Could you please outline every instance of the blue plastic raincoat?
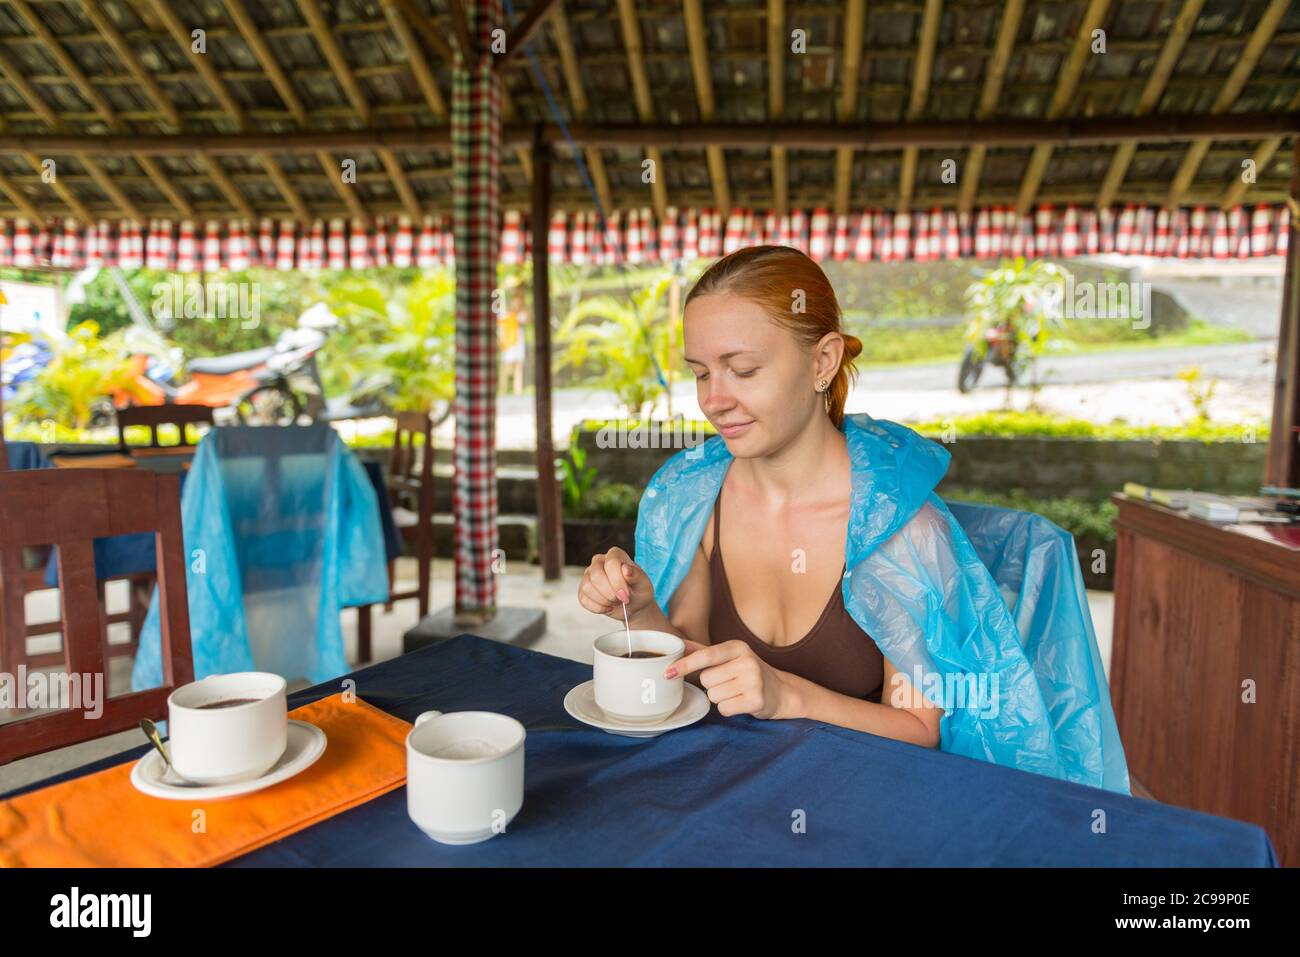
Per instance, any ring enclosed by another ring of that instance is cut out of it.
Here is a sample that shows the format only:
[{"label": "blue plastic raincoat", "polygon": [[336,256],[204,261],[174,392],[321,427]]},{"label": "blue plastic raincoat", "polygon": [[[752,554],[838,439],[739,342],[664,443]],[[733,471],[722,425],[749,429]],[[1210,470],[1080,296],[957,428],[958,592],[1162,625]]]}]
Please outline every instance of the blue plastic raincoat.
[{"label": "blue plastic raincoat", "polygon": [[[187,560],[186,580],[195,676],[257,670],[320,682],[348,672],[339,616],[343,607],[387,601],[388,591],[385,545],[375,492],[363,468],[329,425],[282,428],[233,427],[213,429],[199,444],[182,493],[182,528]],[[161,685],[159,605],[155,592],[145,621],[132,675],[133,691]]]},{"label": "blue plastic raincoat", "polygon": [[[900,424],[862,414],[846,417],[844,429],[851,461],[852,492],[842,591],[846,608],[898,671],[943,709],[940,749],[993,763],[1129,794],[1129,777],[1071,535],[1041,516],[1009,509],[954,503],[967,528],[933,491],[949,466],[949,451]],[[732,457],[718,436],[677,454],[662,466],[645,489],[638,516],[635,560],[648,574],[663,613],[691,565]]]}]

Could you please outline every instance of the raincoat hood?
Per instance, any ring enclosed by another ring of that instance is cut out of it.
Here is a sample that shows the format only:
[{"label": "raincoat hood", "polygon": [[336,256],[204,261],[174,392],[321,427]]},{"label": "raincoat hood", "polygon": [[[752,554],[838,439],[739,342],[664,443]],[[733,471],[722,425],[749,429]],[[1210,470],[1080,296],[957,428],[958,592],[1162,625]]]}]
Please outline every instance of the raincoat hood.
[{"label": "raincoat hood", "polygon": [[[846,416],[843,427],[851,462],[851,503],[842,587],[846,609],[913,686],[942,707],[941,750],[1128,794],[1128,776],[1072,537],[1040,515],[989,506],[957,505],[962,523],[933,491],[948,469],[950,454],[945,448],[898,423],[861,414]],[[647,573],[664,614],[691,565],[733,456],[719,435],[678,453],[658,470],[645,489],[638,515],[634,559]]]}]

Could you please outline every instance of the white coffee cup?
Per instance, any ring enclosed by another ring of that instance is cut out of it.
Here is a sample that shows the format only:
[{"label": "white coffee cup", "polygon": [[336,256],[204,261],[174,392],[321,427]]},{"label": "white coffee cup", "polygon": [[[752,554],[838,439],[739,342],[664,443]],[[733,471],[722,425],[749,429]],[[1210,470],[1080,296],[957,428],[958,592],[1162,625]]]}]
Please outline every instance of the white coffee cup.
[{"label": "white coffee cup", "polygon": [[[279,761],[287,747],[287,682],[282,676],[269,673],[245,672],[210,676],[175,689],[168,697],[168,749],[173,768],[177,774],[189,781],[214,785],[248,780],[262,776]],[[214,708],[204,706],[238,699],[254,699],[248,703]]]},{"label": "white coffee cup", "polygon": [[653,723],[666,718],[679,707],[683,692],[683,677],[668,679],[664,677],[665,670],[684,655],[685,645],[681,638],[667,633],[649,630],[631,630],[631,650],[659,652],[656,657],[638,658],[619,657],[629,651],[629,637],[626,629],[601,636],[594,641],[594,693],[596,704],[607,714],[625,723]]},{"label": "white coffee cup", "polygon": [[502,833],[523,805],[525,730],[520,721],[506,715],[482,711],[443,712],[431,711],[419,715],[406,739],[408,815],[431,838],[444,844],[473,844]]}]

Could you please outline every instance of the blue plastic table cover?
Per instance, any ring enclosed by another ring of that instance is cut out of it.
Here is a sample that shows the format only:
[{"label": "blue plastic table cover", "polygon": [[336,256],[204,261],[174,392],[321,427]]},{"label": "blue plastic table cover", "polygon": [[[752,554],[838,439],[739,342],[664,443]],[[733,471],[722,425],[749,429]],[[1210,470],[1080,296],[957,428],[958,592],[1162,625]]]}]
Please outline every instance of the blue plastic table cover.
[{"label": "blue plastic table cover", "polygon": [[[950,452],[905,426],[864,414],[846,416],[843,429],[851,462],[851,498],[842,589],[845,607],[894,667],[931,701],[945,708],[940,724],[941,750],[1129,794],[1129,778],[1072,536],[1040,515],[988,505],[961,508],[965,526],[933,491],[948,469]],[[635,539],[635,561],[647,572],[664,613],[692,563],[732,457],[720,435],[677,453],[658,470],[642,494]]]},{"label": "blue plastic table cover", "polygon": [[[768,720],[711,713],[695,724],[645,741],[614,735],[574,722],[562,708],[566,692],[592,677],[590,665],[465,634],[351,673],[358,698],[409,722],[426,710],[488,710],[512,715],[527,727],[523,808],[504,833],[478,845],[446,846],[429,839],[409,820],[403,787],[227,863],[224,867],[425,866],[1024,866],[1213,867],[1278,866],[1275,851],[1264,830],[1253,824],[1171,806],[804,719]],[[20,789],[15,794],[142,757],[148,744]],[[290,709],[342,691],[342,677],[290,695]]]},{"label": "blue plastic table cover", "polygon": [[[199,443],[182,495],[182,527],[187,559],[188,608],[196,679],[217,673],[257,670],[320,682],[347,670],[340,621],[342,607],[386,601],[388,593],[385,546],[374,489],[361,464],[328,425],[298,427],[233,427],[213,429]],[[158,603],[156,589],[142,631],[132,676],[133,691],[162,684]]]}]

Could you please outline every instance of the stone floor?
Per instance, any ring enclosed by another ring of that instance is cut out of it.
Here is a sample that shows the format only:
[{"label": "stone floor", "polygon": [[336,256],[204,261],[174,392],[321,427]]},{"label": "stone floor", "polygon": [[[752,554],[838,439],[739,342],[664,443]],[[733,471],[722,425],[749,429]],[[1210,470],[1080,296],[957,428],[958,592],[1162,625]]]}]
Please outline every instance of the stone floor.
[{"label": "stone floor", "polygon": [[[591,662],[591,644],[594,638],[617,627],[611,620],[588,613],[577,604],[576,595],[584,568],[566,566],[562,582],[545,583],[537,566],[507,567],[499,582],[498,604],[545,608],[547,615],[547,632],[530,647],[538,651],[587,663]],[[133,730],[0,766],[0,793],[139,745],[144,740],[139,731]],[[396,603],[391,614],[377,608],[374,615],[373,654],[378,661],[401,654],[403,633],[417,622],[417,606],[413,600]],[[1113,600],[1110,592],[1090,591],[1088,596],[1103,663],[1109,675]],[[432,606],[436,609],[453,602],[452,561],[438,559],[434,565]],[[129,691],[131,662],[128,655],[112,658],[109,680],[111,697]],[[55,592],[43,592],[28,596],[28,616],[31,621],[50,620],[53,616]],[[349,661],[356,661],[356,612],[346,611],[343,617],[345,643]],[[414,580],[415,562],[404,558],[398,565],[399,586]],[[34,653],[57,648],[57,638],[34,639],[29,649]],[[109,591],[109,611],[125,606],[125,594]],[[119,625],[110,634],[110,641],[125,640],[125,625]],[[308,681],[291,682],[290,691],[308,686]],[[0,710],[0,722],[10,716]]]}]

